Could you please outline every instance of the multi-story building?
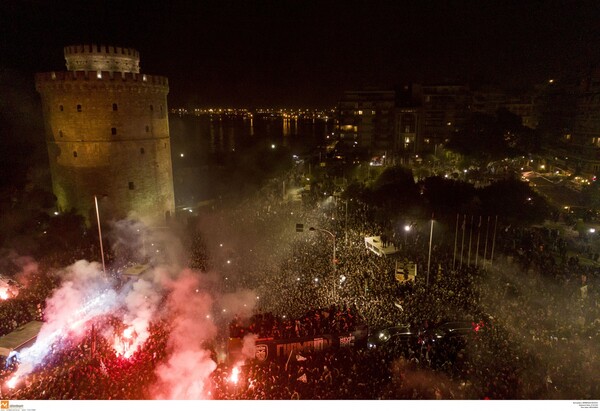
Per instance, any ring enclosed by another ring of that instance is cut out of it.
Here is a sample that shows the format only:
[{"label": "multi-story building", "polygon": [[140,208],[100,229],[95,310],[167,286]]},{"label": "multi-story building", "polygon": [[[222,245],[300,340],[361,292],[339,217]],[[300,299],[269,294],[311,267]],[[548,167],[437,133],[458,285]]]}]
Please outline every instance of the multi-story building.
[{"label": "multi-story building", "polygon": [[576,102],[576,113],[574,118],[572,138],[566,139],[568,145],[567,149],[570,162],[568,163],[575,167],[575,171],[585,176],[591,177],[600,174],[600,68],[595,68],[587,75],[582,80]]},{"label": "multi-story building", "polygon": [[415,85],[414,90],[415,99],[420,102],[422,112],[419,142],[420,151],[430,152],[435,150],[435,147],[448,141],[455,130],[463,126],[468,116],[470,110],[471,98],[469,87],[465,85],[447,84],[436,84],[432,85]]},{"label": "multi-story building", "polygon": [[536,110],[536,102],[539,92],[536,90],[527,93],[513,94],[509,94],[498,87],[486,86],[473,91],[472,98],[471,111],[483,113],[490,115],[495,115],[499,108],[503,108],[520,117],[524,126],[533,129],[537,128],[539,122]]},{"label": "multi-story building", "polygon": [[342,140],[354,140],[357,146],[372,155],[384,155],[386,151],[392,150],[394,146],[394,124],[395,92],[391,90],[361,90],[345,92],[338,106],[339,135]]},{"label": "multi-story building", "polygon": [[36,74],[36,89],[41,95],[53,188],[60,210],[74,209],[90,221],[94,211],[94,196],[102,196],[112,219],[134,216],[151,225],[162,225],[175,210],[167,102],[168,81],[165,77],[139,74],[139,52],[129,48],[89,45],[64,47],[67,71]]},{"label": "multi-story building", "polygon": [[503,107],[507,98],[505,91],[498,87],[488,85],[480,87],[472,91],[471,111],[490,115],[494,115],[500,107]]}]

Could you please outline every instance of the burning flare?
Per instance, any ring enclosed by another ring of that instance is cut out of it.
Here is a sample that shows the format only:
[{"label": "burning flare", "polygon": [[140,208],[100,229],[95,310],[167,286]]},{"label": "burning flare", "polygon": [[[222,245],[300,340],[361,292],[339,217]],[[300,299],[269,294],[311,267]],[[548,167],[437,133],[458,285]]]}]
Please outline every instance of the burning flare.
[{"label": "burning flare", "polygon": [[232,382],[236,385],[239,379],[239,371],[240,373],[239,366],[238,368],[237,366],[233,368],[231,373],[230,380]]},{"label": "burning flare", "polygon": [[12,378],[8,380],[6,384],[8,388],[13,389],[16,387],[18,381],[18,377],[17,376],[13,376]]}]

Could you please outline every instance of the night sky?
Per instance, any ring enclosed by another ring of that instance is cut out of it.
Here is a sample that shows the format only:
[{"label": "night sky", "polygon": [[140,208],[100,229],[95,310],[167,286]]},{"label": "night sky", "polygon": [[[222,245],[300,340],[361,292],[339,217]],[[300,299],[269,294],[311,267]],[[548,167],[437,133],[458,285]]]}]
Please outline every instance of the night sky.
[{"label": "night sky", "polygon": [[0,5],[0,67],[4,72],[19,73],[33,82],[33,72],[64,70],[63,46],[72,44],[98,43],[132,47],[140,51],[142,73],[166,75],[170,81],[169,106],[327,107],[335,104],[343,90],[369,86],[389,88],[408,81],[425,82],[461,81],[473,84],[492,83],[521,87],[586,67],[600,58],[600,3],[596,1],[441,1],[435,0],[345,1],[195,1],[3,0]]}]

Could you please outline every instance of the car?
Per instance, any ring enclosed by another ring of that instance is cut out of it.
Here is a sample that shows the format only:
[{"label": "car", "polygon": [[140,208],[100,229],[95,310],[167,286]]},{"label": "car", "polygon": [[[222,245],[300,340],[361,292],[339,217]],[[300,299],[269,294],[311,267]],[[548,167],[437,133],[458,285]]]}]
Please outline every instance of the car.
[{"label": "car", "polygon": [[379,330],[372,333],[368,339],[368,347],[373,348],[387,344],[391,341],[405,344],[410,342],[417,341],[419,336],[418,331],[408,325],[400,325]]},{"label": "car", "polygon": [[444,323],[437,327],[433,331],[433,339],[438,340],[455,337],[459,337],[464,338],[477,331],[480,329],[480,324],[477,324],[471,321],[453,321]]}]

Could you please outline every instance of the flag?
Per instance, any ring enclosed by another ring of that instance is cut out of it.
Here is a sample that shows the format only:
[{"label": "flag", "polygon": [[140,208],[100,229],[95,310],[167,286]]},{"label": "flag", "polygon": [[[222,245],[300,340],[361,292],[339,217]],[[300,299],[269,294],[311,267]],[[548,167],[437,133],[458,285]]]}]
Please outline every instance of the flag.
[{"label": "flag", "polygon": [[307,359],[308,358],[301,356],[303,355],[297,354],[296,356],[296,360],[299,361],[306,361]]},{"label": "flag", "polygon": [[103,361],[104,360],[100,360],[100,364],[102,373],[106,376],[108,376],[108,372],[106,366]]},{"label": "flag", "polygon": [[582,299],[586,299],[588,295],[588,286],[586,285],[580,288],[581,293],[581,297]]},{"label": "flag", "polygon": [[303,383],[307,383],[307,376],[305,372],[304,374],[300,376],[297,380],[303,382]]}]

